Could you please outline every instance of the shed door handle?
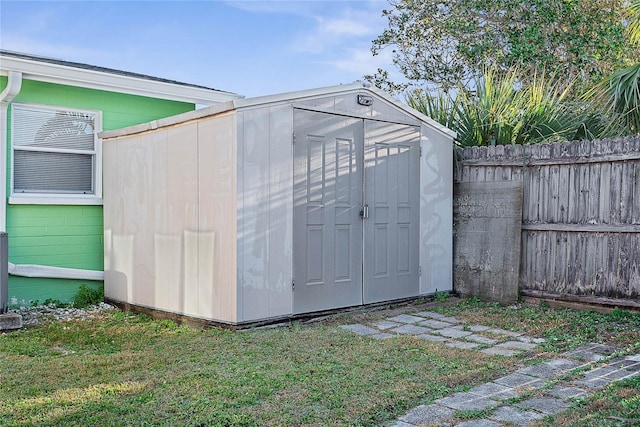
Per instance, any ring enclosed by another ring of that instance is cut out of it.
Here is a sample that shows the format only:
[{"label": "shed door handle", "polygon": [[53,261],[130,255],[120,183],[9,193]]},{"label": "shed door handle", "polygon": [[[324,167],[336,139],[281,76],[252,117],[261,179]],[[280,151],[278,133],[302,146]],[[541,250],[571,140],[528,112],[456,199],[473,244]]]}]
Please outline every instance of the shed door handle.
[{"label": "shed door handle", "polygon": [[366,204],[361,208],[360,212],[360,216],[364,219],[369,217],[369,209],[368,204]]}]

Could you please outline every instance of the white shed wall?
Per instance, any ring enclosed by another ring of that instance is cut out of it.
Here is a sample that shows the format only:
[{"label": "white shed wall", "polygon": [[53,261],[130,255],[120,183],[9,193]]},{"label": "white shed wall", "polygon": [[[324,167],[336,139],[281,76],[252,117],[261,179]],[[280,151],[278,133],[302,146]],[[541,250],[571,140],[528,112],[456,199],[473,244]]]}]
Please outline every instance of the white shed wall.
[{"label": "white shed wall", "polygon": [[105,296],[114,300],[204,318],[229,322],[236,322],[236,229],[228,226],[236,222],[236,183],[235,114],[227,114],[204,121],[195,121],[105,142],[103,147],[106,165],[104,176],[105,274]]},{"label": "white shed wall", "polygon": [[238,235],[238,322],[250,321],[292,314],[292,251],[293,193],[292,110],[290,104],[238,111],[238,217],[237,221]]},{"label": "white shed wall", "polygon": [[422,135],[421,140],[422,155],[420,161],[420,262],[422,273],[420,277],[420,294],[432,294],[438,291],[449,291],[453,289],[452,278],[452,228],[453,224],[452,213],[453,181],[453,150],[451,138],[422,125],[421,130]]}]

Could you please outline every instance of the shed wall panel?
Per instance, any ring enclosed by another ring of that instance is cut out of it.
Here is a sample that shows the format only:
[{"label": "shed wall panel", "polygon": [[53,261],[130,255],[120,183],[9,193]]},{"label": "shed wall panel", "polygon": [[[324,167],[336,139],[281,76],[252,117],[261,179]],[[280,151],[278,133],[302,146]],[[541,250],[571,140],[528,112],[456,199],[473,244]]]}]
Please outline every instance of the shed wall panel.
[{"label": "shed wall panel", "polygon": [[237,186],[236,117],[233,113],[224,116],[198,122],[198,185],[199,189],[198,210],[198,279],[199,283],[198,296],[199,300],[198,312],[204,317],[233,322],[237,321],[236,281],[237,235],[235,227],[237,214],[236,198]]},{"label": "shed wall panel", "polygon": [[242,186],[238,188],[238,198],[242,200],[238,220],[238,239],[239,321],[249,321],[292,314],[291,301],[291,241],[293,198],[291,186],[293,181],[292,160],[292,114],[290,105],[282,105],[238,112],[238,126],[243,138],[238,140],[239,164]]},{"label": "shed wall panel", "polygon": [[420,264],[421,268],[420,285],[420,294],[431,294],[437,291],[452,291],[452,228],[453,224],[452,209],[453,179],[453,153],[451,140],[423,125],[421,130],[422,136],[421,141],[422,155],[420,159]]},{"label": "shed wall panel", "polygon": [[228,225],[235,222],[235,155],[233,139],[234,118],[230,115],[225,119],[217,118],[208,122],[194,122],[107,142],[104,147],[105,155],[113,166],[105,169],[105,199],[105,295],[109,298],[137,305],[204,318],[235,323],[235,228]]}]

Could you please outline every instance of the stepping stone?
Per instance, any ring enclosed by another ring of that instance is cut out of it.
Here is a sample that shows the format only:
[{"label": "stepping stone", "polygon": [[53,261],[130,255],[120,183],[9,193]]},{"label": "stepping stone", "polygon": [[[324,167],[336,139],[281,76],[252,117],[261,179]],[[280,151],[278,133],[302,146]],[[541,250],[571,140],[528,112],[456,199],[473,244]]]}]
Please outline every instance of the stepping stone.
[{"label": "stepping stone", "polygon": [[456,425],[456,427],[502,427],[502,424],[485,419],[480,419],[476,420],[472,420],[461,423]]},{"label": "stepping stone", "polygon": [[583,379],[587,381],[599,378],[603,378],[612,373],[618,370],[617,368],[608,366],[602,366],[591,370],[585,373]]},{"label": "stepping stone", "polygon": [[495,399],[506,399],[516,397],[518,396],[518,393],[512,388],[503,385],[491,382],[484,384],[475,387],[467,392],[483,397],[487,397]]},{"label": "stepping stone", "polygon": [[497,328],[490,328],[485,331],[490,332],[496,334],[503,335],[511,337],[518,337],[524,334],[521,333]]},{"label": "stepping stone", "polygon": [[379,331],[375,329],[359,324],[352,324],[348,325],[342,325],[338,327],[355,333],[360,335],[367,336],[374,335],[379,333]]},{"label": "stepping stone", "polygon": [[435,331],[435,332],[441,335],[452,338],[460,338],[468,336],[472,334],[472,332],[468,331],[463,331],[459,329],[449,328],[444,328],[446,329],[442,329]]},{"label": "stepping stone", "polygon": [[461,323],[462,322],[458,319],[454,317],[441,317],[437,319],[437,320],[450,323],[453,324]]},{"label": "stepping stone", "polygon": [[620,380],[628,378],[630,378],[639,374],[639,372],[631,372],[627,370],[623,369],[621,369],[611,373],[606,376],[607,379],[611,378],[615,380]]},{"label": "stepping stone", "polygon": [[499,378],[493,381],[493,382],[510,387],[516,388],[523,387],[534,387],[534,388],[542,386],[544,383],[540,379],[527,375],[518,373],[515,373]]},{"label": "stepping stone", "polygon": [[566,371],[577,368],[583,364],[571,359],[557,358],[544,363],[547,365],[556,370],[562,371]]},{"label": "stepping stone", "polygon": [[428,311],[423,311],[421,312],[415,313],[415,315],[423,317],[429,317],[427,318],[437,319],[445,317],[444,315],[439,313]]},{"label": "stepping stone", "polygon": [[533,411],[522,411],[508,406],[504,406],[497,409],[489,418],[493,420],[506,422],[518,425],[525,426],[534,421],[542,418],[546,415]]},{"label": "stepping stone", "polygon": [[436,329],[440,329],[450,327],[451,325],[450,323],[442,322],[437,320],[431,319],[427,319],[429,320],[424,320],[418,323],[421,326],[430,327],[428,328]]},{"label": "stepping stone", "polygon": [[428,405],[421,405],[411,410],[405,415],[399,418],[400,423],[401,422],[409,423],[411,425],[436,425],[452,417],[456,411],[445,406],[434,404]]},{"label": "stepping stone", "polygon": [[586,395],[587,393],[585,390],[577,387],[569,386],[566,387],[562,386],[555,386],[549,390],[549,394],[555,397],[566,399],[580,397]]},{"label": "stepping stone", "polygon": [[480,346],[480,344],[476,343],[460,341],[449,341],[444,344],[445,345],[449,347],[471,350]]},{"label": "stepping stone", "polygon": [[599,389],[603,388],[613,382],[613,379],[599,378],[593,378],[595,379],[587,380],[582,380],[576,381],[576,385],[577,384],[593,389]]},{"label": "stepping stone", "polygon": [[535,365],[520,369],[515,372],[527,375],[534,377],[546,379],[550,379],[556,377],[557,371],[548,365],[543,363],[544,364]]},{"label": "stepping stone", "polygon": [[453,395],[436,400],[435,402],[457,410],[483,410],[496,405],[500,403],[495,400],[469,393],[455,393]]},{"label": "stepping stone", "polygon": [[480,332],[489,330],[490,328],[486,326],[478,325],[471,325],[467,327],[472,331],[475,332]]},{"label": "stepping stone", "polygon": [[417,338],[429,341],[440,342],[444,342],[448,341],[448,339],[444,337],[435,335],[427,334],[422,334],[417,336]]},{"label": "stepping stone", "polygon": [[501,348],[491,347],[486,349],[480,350],[483,353],[490,355],[497,355],[504,356],[508,357],[513,356],[518,353],[516,350],[512,350]]},{"label": "stepping stone", "polygon": [[432,330],[422,327],[410,324],[406,324],[399,327],[389,330],[392,332],[400,334],[411,335],[419,335],[431,332]]},{"label": "stepping stone", "polygon": [[400,326],[402,325],[399,323],[386,320],[380,322],[375,325],[377,329],[384,330],[389,329]]},{"label": "stepping stone", "polygon": [[480,335],[473,334],[465,337],[463,337],[467,340],[470,340],[478,343],[491,345],[496,343],[499,341]]},{"label": "stepping stone", "polygon": [[504,348],[518,350],[530,350],[535,348],[538,346],[535,344],[527,343],[519,341],[508,341],[503,343],[502,343],[495,346],[495,347],[500,348]]},{"label": "stepping stone", "polygon": [[631,355],[626,357],[626,359],[638,362],[640,362],[640,354],[634,354],[636,355]]},{"label": "stepping stone", "polygon": [[525,335],[517,337],[516,338],[516,339],[527,343],[540,344],[546,342],[546,339],[542,338],[534,338],[527,336],[523,336]]},{"label": "stepping stone", "polygon": [[570,356],[581,359],[587,361],[598,361],[614,353],[617,350],[613,347],[600,344],[592,343],[585,346],[580,347],[572,351],[566,352],[565,355]]},{"label": "stepping stone", "polygon": [[410,324],[417,323],[425,319],[421,318],[423,317],[414,316],[412,315],[402,314],[388,319],[386,320],[390,321],[400,323]]},{"label": "stepping stone", "polygon": [[561,412],[567,408],[569,404],[558,398],[547,397],[545,398],[537,398],[531,399],[521,402],[517,404],[518,407],[526,409],[533,409],[548,415],[552,415]]},{"label": "stepping stone", "polygon": [[627,359],[629,358],[625,358],[623,359],[617,359],[610,361],[613,363],[609,363],[608,366],[625,369],[632,371],[634,371],[640,369],[640,362],[637,362],[633,360]]}]

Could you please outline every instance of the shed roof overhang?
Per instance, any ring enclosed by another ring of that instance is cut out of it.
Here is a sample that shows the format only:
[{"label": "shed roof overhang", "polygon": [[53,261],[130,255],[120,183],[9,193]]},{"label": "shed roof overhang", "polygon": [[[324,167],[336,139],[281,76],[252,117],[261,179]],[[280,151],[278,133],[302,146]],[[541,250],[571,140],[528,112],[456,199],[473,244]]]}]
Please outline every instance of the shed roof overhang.
[{"label": "shed roof overhang", "polygon": [[5,76],[12,71],[21,72],[24,79],[107,91],[204,105],[212,105],[242,98],[240,95],[205,87],[134,73],[77,63],[5,51],[0,51],[0,74]]},{"label": "shed roof overhang", "polygon": [[192,111],[142,124],[120,129],[102,132],[99,136],[104,139],[115,138],[131,134],[139,133],[163,127],[170,126],[183,122],[226,113],[231,111],[289,102],[317,97],[347,93],[367,93],[377,96],[401,111],[413,117],[435,131],[446,136],[452,140],[456,138],[456,133],[427,116],[395,99],[385,92],[378,89],[367,87],[360,82],[350,84],[333,86],[278,94],[244,99],[237,98],[208,108]]}]

